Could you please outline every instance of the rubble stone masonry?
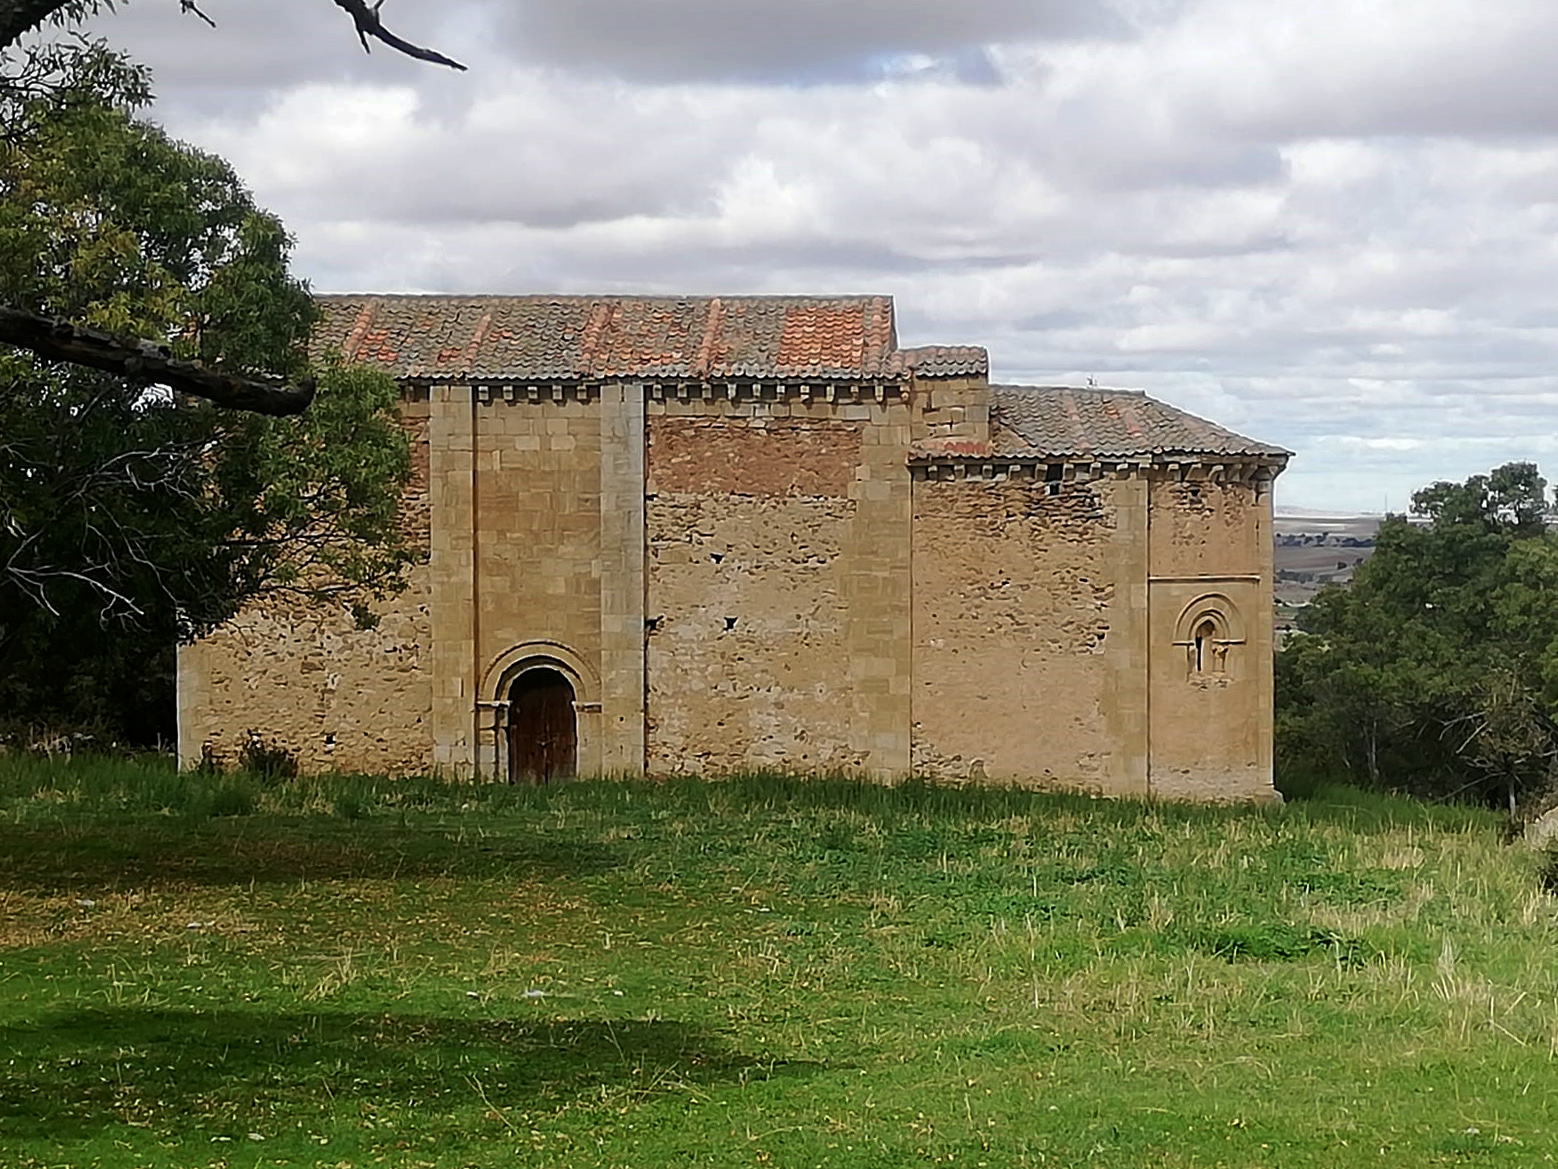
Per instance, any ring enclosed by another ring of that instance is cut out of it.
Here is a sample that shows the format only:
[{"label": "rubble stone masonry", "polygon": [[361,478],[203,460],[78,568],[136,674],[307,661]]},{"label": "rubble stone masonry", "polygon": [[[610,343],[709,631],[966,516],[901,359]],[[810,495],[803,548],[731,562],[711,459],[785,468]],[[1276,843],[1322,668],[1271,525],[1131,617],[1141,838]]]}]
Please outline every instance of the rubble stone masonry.
[{"label": "rubble stone masonry", "polygon": [[1042,479],[1001,477],[915,482],[914,549],[915,680],[914,765],[917,772],[953,778],[1012,778],[1117,791],[1134,786],[1124,749],[1129,743],[1110,722],[1121,656],[1132,660],[1142,650],[1118,629],[1120,578],[1133,552],[1116,541],[1119,502],[1114,482],[1064,483],[1054,493]]},{"label": "rubble stone masonry", "polygon": [[440,385],[408,393],[404,410],[419,470],[406,502],[430,556],[372,631],[356,632],[348,615],[262,605],[180,655],[180,755],[232,760],[251,734],[295,753],[304,768],[507,777],[506,712],[513,679],[538,665],[560,672],[574,689],[580,772],[721,774],[754,767],[1060,785],[1105,793],[1224,799],[1271,798],[1271,474],[1236,460],[1014,459],[993,454],[990,391],[984,377],[908,378],[882,386],[671,387],[629,380],[551,387]]},{"label": "rubble stone masonry", "polygon": [[[413,571],[407,590],[383,607],[377,628],[359,632],[346,608],[320,609],[274,602],[250,609],[209,637],[178,651],[179,755],[184,766],[198,764],[206,754],[222,765],[233,765],[251,735],[292,753],[306,771],[363,771],[410,774],[427,772],[432,764],[431,573],[426,565]],[[412,440],[413,477],[405,499],[406,522],[421,535],[424,549],[429,532],[429,403],[426,395],[404,401],[401,412]]]}]

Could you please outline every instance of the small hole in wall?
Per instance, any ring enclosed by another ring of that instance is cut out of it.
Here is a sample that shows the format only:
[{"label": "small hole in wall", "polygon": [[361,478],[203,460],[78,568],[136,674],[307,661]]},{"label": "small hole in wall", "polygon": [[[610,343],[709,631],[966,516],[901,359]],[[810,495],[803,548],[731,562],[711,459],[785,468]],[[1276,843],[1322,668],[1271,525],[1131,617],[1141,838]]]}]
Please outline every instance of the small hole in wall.
[{"label": "small hole in wall", "polygon": [[336,736],[333,734],[326,734],[324,737],[324,746],[327,748],[333,748],[336,744]]},{"label": "small hole in wall", "polygon": [[717,565],[723,563],[724,555],[720,553],[711,553],[710,558],[712,562]]},{"label": "small hole in wall", "polygon": [[731,631],[736,627],[737,621],[737,617],[728,616],[724,618],[724,627],[726,631]]},{"label": "small hole in wall", "polygon": [[653,633],[659,631],[662,626],[664,619],[663,615],[658,615],[645,618],[645,627],[648,632]]}]

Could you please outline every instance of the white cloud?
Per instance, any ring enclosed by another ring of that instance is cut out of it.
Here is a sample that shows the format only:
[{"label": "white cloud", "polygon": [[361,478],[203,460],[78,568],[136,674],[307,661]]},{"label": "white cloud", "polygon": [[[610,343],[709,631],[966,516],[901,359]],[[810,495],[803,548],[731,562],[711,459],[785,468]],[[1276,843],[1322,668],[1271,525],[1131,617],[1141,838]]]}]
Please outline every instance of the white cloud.
[{"label": "white cloud", "polygon": [[392,28],[469,61],[464,75],[361,49],[329,0],[210,1],[219,31],[179,18],[173,0],[139,0],[99,26],[158,68],[161,116],[180,135],[225,154],[298,236],[298,267],[323,289],[885,292],[897,296],[904,342],[985,342],[1000,378],[1130,384],[1299,452],[1280,492],[1285,502],[1329,507],[1359,493],[1404,501],[1413,487],[1520,457],[1548,458],[1558,402],[1558,108],[1550,99],[1558,8],[1516,0],[1320,0],[1286,8],[1261,0],[966,0],[790,0],[467,0],[386,6]]}]

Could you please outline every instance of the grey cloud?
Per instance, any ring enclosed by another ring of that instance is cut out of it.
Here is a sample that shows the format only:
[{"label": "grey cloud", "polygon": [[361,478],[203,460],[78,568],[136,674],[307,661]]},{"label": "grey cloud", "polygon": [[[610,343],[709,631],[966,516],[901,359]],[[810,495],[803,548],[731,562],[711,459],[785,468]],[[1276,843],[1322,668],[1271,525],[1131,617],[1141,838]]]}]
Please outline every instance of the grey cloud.
[{"label": "grey cloud", "polygon": [[1311,0],[1274,18],[1268,6],[1235,0],[1203,0],[1201,19],[1180,29],[1221,27],[1223,36],[1240,44],[1240,51],[1183,79],[1176,97],[1184,117],[1262,137],[1483,136],[1549,134],[1558,129],[1558,108],[1552,100],[1551,65],[1558,42],[1558,8],[1515,0],[1419,0],[1415,3],[1361,4],[1351,0]]},{"label": "grey cloud", "polygon": [[915,0],[851,6],[804,0],[785,6],[698,0],[419,4],[389,0],[395,25],[476,65],[465,78],[361,49],[329,0],[208,0],[220,32],[177,18],[175,0],[141,0],[103,26],[160,67],[163,115],[178,133],[227,155],[299,236],[298,268],[324,290],[719,292],[881,292],[897,296],[904,341],[988,344],[999,377],[1040,382],[1086,378],[1140,388],[1300,453],[1278,497],[1315,506],[1364,495],[1395,498],[1436,477],[1460,477],[1521,454],[1558,458],[1551,419],[1558,414],[1558,247],[1558,138],[1538,100],[1558,34],[1558,11],[1513,0],[1315,0],[1302,16],[1275,15],[1266,0],[1119,0],[1123,23],[1098,24],[1104,6]]},{"label": "grey cloud", "polygon": [[703,0],[509,0],[498,14],[496,25],[516,54],[551,65],[596,70],[635,80],[682,83],[691,80],[762,80],[805,83],[879,77],[896,56],[919,53],[948,63],[959,73],[958,61],[974,65],[978,77],[991,67],[977,50],[984,44],[1014,40],[1068,39],[1126,35],[1129,25],[1101,0],[903,0],[724,0],[716,5]]},{"label": "grey cloud", "polygon": [[[169,107],[199,109],[209,113],[240,113],[259,104],[266,94],[302,83],[424,84],[432,68],[378,46],[369,55],[362,50],[349,16],[329,0],[202,0],[201,7],[218,24],[215,29],[181,10],[176,0],[139,0],[96,17],[87,28],[153,68],[162,100]],[[386,24],[412,41],[432,45],[456,55],[474,47],[480,0],[447,0],[439,4],[393,4],[384,10]],[[460,83],[451,71],[437,71],[443,87],[472,91],[474,82]]]}]

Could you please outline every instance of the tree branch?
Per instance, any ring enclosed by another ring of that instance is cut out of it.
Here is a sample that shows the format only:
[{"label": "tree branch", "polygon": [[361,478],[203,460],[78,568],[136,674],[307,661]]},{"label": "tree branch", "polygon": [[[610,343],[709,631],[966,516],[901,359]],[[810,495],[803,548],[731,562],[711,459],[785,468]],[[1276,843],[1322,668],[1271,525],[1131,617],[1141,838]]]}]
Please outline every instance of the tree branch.
[{"label": "tree branch", "polygon": [[460,71],[466,71],[466,66],[433,50],[421,47],[404,40],[384,28],[379,13],[384,0],[378,0],[370,7],[365,0],[333,0],[336,4],[351,15],[365,51],[369,50],[368,38],[376,39],[397,51],[417,59],[447,66]]},{"label": "tree branch", "polygon": [[218,27],[215,21],[199,8],[195,0],[180,0],[181,11],[194,14],[213,29]]},{"label": "tree branch", "polygon": [[278,378],[231,375],[214,371],[197,363],[174,358],[166,347],[150,341],[127,341],[98,330],[0,305],[0,343],[20,347],[48,360],[85,366],[146,383],[166,385],[177,392],[200,397],[222,406],[276,416],[298,414],[306,409],[315,395],[312,379],[293,386]]},{"label": "tree branch", "polygon": [[[98,6],[87,0],[0,0],[0,49],[6,48],[51,18],[70,18],[88,14]],[[370,38],[377,40],[398,52],[425,61],[464,71],[464,65],[433,50],[418,46],[392,33],[384,27],[379,13],[384,0],[377,0],[372,6],[364,0],[333,0],[336,4],[350,14],[365,49]],[[193,11],[209,22],[192,4],[179,0],[184,11]]]},{"label": "tree branch", "polygon": [[72,6],[65,0],[0,0],[0,48],[8,47],[63,9],[68,9]]},{"label": "tree branch", "polygon": [[[297,414],[307,408],[314,394],[311,382],[293,387],[275,379],[232,376],[211,371],[196,363],[173,359],[165,347],[146,341],[125,341],[103,333],[0,305],[0,342],[26,349],[47,359],[82,365],[151,383],[157,383],[233,408],[275,415]],[[96,0],[0,0],[0,50],[6,49],[51,18],[62,21],[83,18],[103,6]],[[333,0],[352,17],[365,51],[371,38],[413,58],[464,71],[466,66],[437,52],[406,41],[385,28],[379,14],[384,0],[378,0],[371,6],[364,0]],[[212,23],[196,6],[194,0],[179,0],[182,10],[193,13]]]}]

